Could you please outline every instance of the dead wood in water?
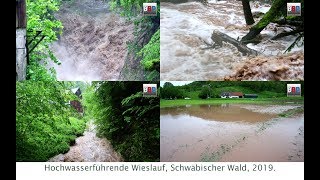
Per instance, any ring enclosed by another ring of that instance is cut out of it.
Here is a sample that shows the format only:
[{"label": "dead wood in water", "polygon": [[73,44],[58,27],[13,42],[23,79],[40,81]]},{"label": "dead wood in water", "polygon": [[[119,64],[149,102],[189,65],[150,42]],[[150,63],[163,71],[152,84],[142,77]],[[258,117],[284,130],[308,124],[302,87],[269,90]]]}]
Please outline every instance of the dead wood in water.
[{"label": "dead wood in water", "polygon": [[239,41],[225,34],[215,30],[216,31],[213,31],[211,38],[215,43],[214,45],[222,46],[222,43],[223,41],[231,44],[235,46],[239,51],[245,55],[257,55],[259,54],[258,51],[248,48],[246,45]]}]

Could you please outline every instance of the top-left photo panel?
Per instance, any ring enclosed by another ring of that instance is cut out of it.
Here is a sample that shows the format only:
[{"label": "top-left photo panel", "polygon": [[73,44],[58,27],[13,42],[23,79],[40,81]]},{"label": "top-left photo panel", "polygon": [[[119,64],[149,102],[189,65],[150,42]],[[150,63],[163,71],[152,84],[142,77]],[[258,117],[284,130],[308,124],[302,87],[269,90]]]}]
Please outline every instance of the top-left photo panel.
[{"label": "top-left photo panel", "polygon": [[160,4],[160,0],[16,0],[16,81],[29,80],[36,80],[53,79],[61,81],[144,81],[142,80],[156,81],[160,79],[160,17],[159,12]]}]

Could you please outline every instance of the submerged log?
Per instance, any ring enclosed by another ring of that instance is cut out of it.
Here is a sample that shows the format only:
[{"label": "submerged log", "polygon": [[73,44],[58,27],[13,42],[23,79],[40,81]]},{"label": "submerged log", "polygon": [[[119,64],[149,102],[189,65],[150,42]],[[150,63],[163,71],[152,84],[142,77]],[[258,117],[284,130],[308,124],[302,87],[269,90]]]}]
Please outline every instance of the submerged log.
[{"label": "submerged log", "polygon": [[246,45],[239,41],[225,34],[218,31],[214,30],[212,34],[211,39],[215,42],[214,46],[218,46],[217,45],[221,47],[223,41],[229,43],[233,45],[244,55],[258,55],[259,53],[258,51],[248,48]]}]

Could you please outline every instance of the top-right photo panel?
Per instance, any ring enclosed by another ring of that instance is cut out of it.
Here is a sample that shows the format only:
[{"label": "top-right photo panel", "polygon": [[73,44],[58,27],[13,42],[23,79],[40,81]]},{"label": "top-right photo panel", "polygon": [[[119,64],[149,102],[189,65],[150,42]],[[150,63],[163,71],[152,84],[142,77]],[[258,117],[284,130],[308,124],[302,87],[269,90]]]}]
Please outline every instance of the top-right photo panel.
[{"label": "top-right photo panel", "polygon": [[186,80],[237,80],[304,80],[304,0],[226,0],[222,1],[218,0],[161,0],[160,9],[160,80],[169,80],[173,81]]}]

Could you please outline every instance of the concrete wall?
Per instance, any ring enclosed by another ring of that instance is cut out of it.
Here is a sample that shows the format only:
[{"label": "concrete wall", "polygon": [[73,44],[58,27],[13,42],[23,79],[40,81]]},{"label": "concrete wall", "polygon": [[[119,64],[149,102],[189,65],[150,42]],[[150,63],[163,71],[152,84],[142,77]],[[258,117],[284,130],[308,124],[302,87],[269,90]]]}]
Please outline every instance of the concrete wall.
[{"label": "concrete wall", "polygon": [[24,28],[20,28],[16,29],[16,80],[20,81],[26,79],[26,68],[27,64],[26,55],[27,54],[26,49],[26,29]]}]

